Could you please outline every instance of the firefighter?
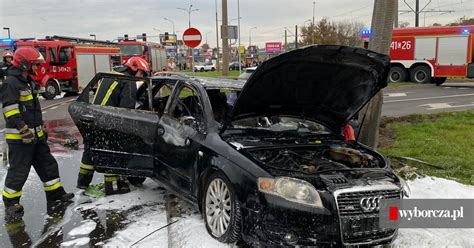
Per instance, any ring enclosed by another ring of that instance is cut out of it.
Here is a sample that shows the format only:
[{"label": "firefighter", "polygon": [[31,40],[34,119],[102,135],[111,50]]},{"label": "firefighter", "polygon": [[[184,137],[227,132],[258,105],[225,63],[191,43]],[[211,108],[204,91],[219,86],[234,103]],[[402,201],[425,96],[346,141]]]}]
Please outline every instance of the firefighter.
[{"label": "firefighter", "polygon": [[7,78],[2,87],[1,97],[3,104],[3,112],[6,124],[5,133],[5,138],[8,145],[9,168],[6,176],[4,188],[2,194],[5,207],[5,221],[21,218],[23,214],[23,207],[20,203],[20,198],[22,194],[22,189],[28,177],[29,172],[32,165],[43,183],[48,208],[57,204],[68,203],[75,195],[71,193],[66,193],[61,184],[57,162],[51,153],[47,143],[47,133],[43,126],[42,113],[38,97],[39,86],[32,81],[31,76],[35,74],[35,70],[39,64],[44,62],[42,55],[35,49],[31,47],[24,47],[17,50],[14,55],[12,65],[9,69]]},{"label": "firefighter", "polygon": [[14,55],[12,51],[7,50],[2,53],[3,61],[4,62],[0,63],[0,81],[3,81],[7,74],[8,69],[10,68],[12,64],[13,56]]},{"label": "firefighter", "polygon": [[[93,104],[134,109],[136,104],[136,93],[138,85],[131,84],[130,81],[118,81],[111,79],[104,79],[99,85],[93,100]],[[93,178],[94,168],[90,151],[85,144],[83,155],[81,161],[77,184],[77,188],[82,189],[87,189]],[[128,76],[143,77],[148,76],[149,70],[149,65],[143,58],[137,57],[129,58],[124,65],[115,70],[116,72]],[[105,191],[106,195],[120,194],[127,193],[130,191],[128,183],[119,177],[118,175],[105,173],[104,176]]]}]

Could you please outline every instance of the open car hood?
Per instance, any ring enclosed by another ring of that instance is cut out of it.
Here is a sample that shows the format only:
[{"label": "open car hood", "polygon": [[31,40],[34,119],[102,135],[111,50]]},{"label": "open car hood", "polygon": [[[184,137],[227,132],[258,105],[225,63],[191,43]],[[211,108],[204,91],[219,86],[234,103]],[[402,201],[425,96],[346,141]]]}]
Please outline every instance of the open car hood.
[{"label": "open car hood", "polygon": [[380,54],[361,48],[332,45],[316,45],[291,51],[273,58],[265,62],[255,70],[244,86],[225,125],[232,121],[253,116],[263,116],[282,115],[299,117],[318,121],[326,125],[333,130],[336,130],[349,120],[379,91],[387,85],[387,77],[390,66],[390,60],[388,56]]}]

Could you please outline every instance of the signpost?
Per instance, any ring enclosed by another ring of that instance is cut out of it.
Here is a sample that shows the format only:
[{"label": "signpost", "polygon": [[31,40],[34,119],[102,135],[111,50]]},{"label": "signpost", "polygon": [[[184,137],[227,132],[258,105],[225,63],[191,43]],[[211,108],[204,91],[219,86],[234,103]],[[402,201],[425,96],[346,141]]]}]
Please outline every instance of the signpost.
[{"label": "signpost", "polygon": [[[183,32],[183,41],[185,45],[191,48],[192,48],[198,47],[202,40],[202,36],[199,30],[195,28],[190,27]],[[193,65],[194,59],[194,57],[192,53],[191,54],[192,58],[191,63],[191,70],[194,71]]]}]

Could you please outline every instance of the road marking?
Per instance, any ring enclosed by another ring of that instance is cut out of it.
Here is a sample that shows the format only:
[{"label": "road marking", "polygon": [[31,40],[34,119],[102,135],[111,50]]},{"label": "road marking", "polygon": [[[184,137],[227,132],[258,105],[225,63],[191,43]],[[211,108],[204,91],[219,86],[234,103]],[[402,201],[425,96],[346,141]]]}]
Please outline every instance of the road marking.
[{"label": "road marking", "polygon": [[46,114],[46,111],[42,111],[42,114]]},{"label": "road marking", "polygon": [[49,109],[53,110],[57,108],[61,105],[63,104],[60,104],[60,105],[52,107]]},{"label": "road marking", "polygon": [[427,110],[431,110],[442,109],[452,108],[467,107],[474,106],[474,102],[473,104],[457,105],[453,106],[448,103],[428,103],[430,104],[417,105],[420,106],[428,106]]},{"label": "road marking", "polygon": [[388,93],[383,95],[385,96],[383,97],[403,97],[408,95],[405,93]]},{"label": "road marking", "polygon": [[465,89],[469,89],[471,88],[460,87],[462,88],[458,88],[458,89],[467,90]]},{"label": "road marking", "polygon": [[453,87],[451,87],[442,87],[445,89],[449,89]]},{"label": "road marking", "polygon": [[454,95],[442,96],[428,97],[420,98],[404,99],[396,100],[384,101],[384,103],[404,102],[413,101],[426,100],[435,99],[452,98],[457,97],[474,96],[474,92],[473,94],[466,94]]}]

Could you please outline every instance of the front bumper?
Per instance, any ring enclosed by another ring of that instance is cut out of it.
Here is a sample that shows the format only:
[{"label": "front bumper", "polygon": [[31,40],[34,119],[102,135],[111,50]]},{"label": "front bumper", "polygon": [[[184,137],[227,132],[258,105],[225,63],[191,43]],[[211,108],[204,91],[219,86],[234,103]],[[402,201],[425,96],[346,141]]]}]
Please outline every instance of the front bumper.
[{"label": "front bumper", "polygon": [[243,221],[242,232],[243,239],[250,244],[258,244],[262,246],[276,247],[297,246],[338,247],[342,246],[361,245],[377,245],[391,243],[396,237],[397,233],[397,229],[383,230],[378,228],[378,213],[370,215],[358,215],[345,212],[339,209],[337,198],[347,191],[343,191],[332,193],[326,192],[320,193],[324,208],[312,208],[289,202],[279,197],[265,194],[249,197],[246,203],[242,205],[242,217]]}]

